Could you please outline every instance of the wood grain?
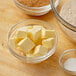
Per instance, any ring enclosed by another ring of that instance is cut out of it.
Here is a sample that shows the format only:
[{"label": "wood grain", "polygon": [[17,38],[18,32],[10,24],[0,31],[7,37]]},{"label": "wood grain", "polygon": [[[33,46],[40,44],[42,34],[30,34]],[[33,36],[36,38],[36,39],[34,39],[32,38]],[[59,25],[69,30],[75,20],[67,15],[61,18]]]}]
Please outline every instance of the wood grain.
[{"label": "wood grain", "polygon": [[[16,7],[13,1],[14,0],[0,0],[0,76],[72,76],[66,73],[59,67],[58,62],[59,55],[65,50],[70,49],[74,49],[76,48],[76,44],[75,44],[69,40],[67,36],[63,33],[58,24],[55,18],[53,13],[51,12],[50,12],[46,15],[39,17],[34,17],[26,15],[26,14]],[[7,34],[10,27],[14,24],[22,20],[24,20],[25,19],[38,19],[43,20],[53,25],[56,30],[57,30],[58,36],[58,44],[57,49],[54,55],[45,61],[41,63],[37,64],[29,64],[23,63],[10,54],[10,53],[7,47],[6,42]]]}]

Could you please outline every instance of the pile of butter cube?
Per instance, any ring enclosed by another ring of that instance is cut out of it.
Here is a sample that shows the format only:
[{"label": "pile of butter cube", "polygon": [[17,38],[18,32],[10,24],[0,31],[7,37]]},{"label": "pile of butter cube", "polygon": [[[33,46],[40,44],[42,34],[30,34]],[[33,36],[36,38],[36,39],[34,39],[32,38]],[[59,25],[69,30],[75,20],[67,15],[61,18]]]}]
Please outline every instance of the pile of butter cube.
[{"label": "pile of butter cube", "polygon": [[51,30],[47,29],[42,26],[38,25],[33,25],[35,26],[25,26],[18,29],[17,29],[14,37],[10,38],[10,44],[15,48],[22,49],[20,51],[25,55],[23,56],[33,57],[40,56],[44,55],[49,52],[50,49],[52,49],[54,42],[54,40],[55,30]]}]

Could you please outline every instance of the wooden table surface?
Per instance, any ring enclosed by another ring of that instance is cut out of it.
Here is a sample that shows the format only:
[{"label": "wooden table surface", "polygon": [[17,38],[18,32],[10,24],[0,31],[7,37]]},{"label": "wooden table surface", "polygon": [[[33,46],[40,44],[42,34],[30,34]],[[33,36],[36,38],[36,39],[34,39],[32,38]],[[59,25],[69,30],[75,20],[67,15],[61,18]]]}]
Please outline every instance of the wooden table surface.
[{"label": "wooden table surface", "polygon": [[[76,44],[75,44],[69,40],[67,36],[63,33],[58,24],[55,18],[53,13],[51,12],[50,12],[47,14],[43,16],[39,17],[32,17],[27,15],[15,6],[14,2],[12,1],[14,0],[0,0],[0,76],[72,76],[66,73],[59,67],[58,62],[59,55],[65,50],[70,49],[74,49],[76,48]],[[6,45],[6,40],[8,31],[11,26],[16,23],[22,20],[24,20],[25,19],[38,19],[43,20],[49,23],[50,24],[52,24],[56,30],[58,34],[58,44],[57,49],[54,55],[48,59],[42,62],[43,63],[35,64],[29,64],[23,63],[17,59],[13,56],[11,54],[8,49]]]}]

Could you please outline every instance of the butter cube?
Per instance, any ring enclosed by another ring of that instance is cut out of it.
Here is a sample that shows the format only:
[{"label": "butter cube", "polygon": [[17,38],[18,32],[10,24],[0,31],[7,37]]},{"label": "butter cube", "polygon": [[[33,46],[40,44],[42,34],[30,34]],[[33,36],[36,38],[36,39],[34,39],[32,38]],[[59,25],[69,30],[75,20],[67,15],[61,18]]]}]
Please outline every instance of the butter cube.
[{"label": "butter cube", "polygon": [[33,29],[33,26],[26,26],[26,29]]},{"label": "butter cube", "polygon": [[30,52],[26,53],[26,56],[29,57],[33,57],[33,54],[34,50],[33,48]]},{"label": "butter cube", "polygon": [[42,40],[42,45],[48,49],[51,49],[53,47],[54,39],[55,38],[47,38],[49,39]]},{"label": "butter cube", "polygon": [[38,25],[34,25],[33,28],[43,28],[43,26]]},{"label": "butter cube", "polygon": [[10,38],[10,43],[15,49],[17,47],[17,43],[18,43],[23,39],[21,38]]},{"label": "butter cube", "polygon": [[17,31],[16,36],[18,38],[23,38],[27,37],[27,32],[23,31],[19,31],[21,30]]},{"label": "butter cube", "polygon": [[41,28],[34,28],[30,31],[29,32],[29,37],[35,42],[37,42],[40,38],[41,40]]},{"label": "butter cube", "polygon": [[23,38],[27,37],[28,33],[28,31],[29,31],[34,27],[30,26],[26,26],[22,27],[17,30],[16,37],[19,38]]},{"label": "butter cube", "polygon": [[18,31],[26,31],[24,32],[29,31],[27,30],[34,28],[31,26],[25,26],[20,28],[19,27]]},{"label": "butter cube", "polygon": [[35,46],[35,45],[32,40],[31,40],[27,37],[25,38],[18,43],[18,46],[22,49],[25,54],[28,52],[30,52]]},{"label": "butter cube", "polygon": [[39,45],[37,46],[36,47],[34,51],[33,56],[40,56],[46,54],[48,51],[49,50],[41,45]]},{"label": "butter cube", "polygon": [[43,29],[42,32],[42,38],[47,38],[54,37],[55,30],[49,30]]},{"label": "butter cube", "polygon": [[25,31],[26,32],[27,31],[26,26],[22,27],[20,27],[20,28],[16,30],[18,31]]},{"label": "butter cube", "polygon": [[39,25],[36,25],[32,27],[34,28],[38,28],[39,29],[40,28],[42,30],[46,28],[44,27]]}]

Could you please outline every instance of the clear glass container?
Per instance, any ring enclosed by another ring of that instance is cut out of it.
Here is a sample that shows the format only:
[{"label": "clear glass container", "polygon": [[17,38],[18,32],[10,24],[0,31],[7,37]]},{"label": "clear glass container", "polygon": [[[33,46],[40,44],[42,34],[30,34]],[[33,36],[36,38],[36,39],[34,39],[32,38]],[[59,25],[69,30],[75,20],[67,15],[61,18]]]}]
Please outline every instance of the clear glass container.
[{"label": "clear glass container", "polygon": [[[65,63],[68,59],[75,59],[75,63],[76,61],[76,49],[69,49],[71,50],[67,50],[63,52],[62,53],[59,58],[59,64],[62,69],[70,74],[75,75],[76,75],[76,70],[72,71],[74,69],[71,69],[69,70],[64,67],[65,65]],[[66,65],[70,65],[68,64],[66,64]],[[70,68],[68,66],[66,67]],[[73,66],[72,64],[71,66]],[[76,67],[75,66],[75,68],[76,68]]]},{"label": "clear glass container", "polygon": [[[46,5],[47,6],[37,7],[29,7],[24,5],[20,3],[16,0],[14,0],[14,1],[16,5],[17,6],[27,14],[30,15],[34,16],[38,16],[43,15],[47,13],[51,10],[51,8],[50,4]],[[57,7],[59,3],[59,0],[56,0],[54,4],[55,4],[55,7]]]},{"label": "clear glass container", "polygon": [[[76,42],[76,25],[72,25],[70,20],[70,22],[68,22],[63,18],[60,16],[60,12],[63,6],[68,0],[60,0],[58,8],[56,9],[54,4],[54,0],[50,0],[51,6],[52,9],[58,21],[58,22],[60,25],[62,29],[65,33],[66,34],[68,35],[68,39],[69,38],[75,42]],[[66,12],[66,11],[65,10],[65,12]]]},{"label": "clear glass container", "polygon": [[34,57],[30,57],[24,56],[19,54],[17,50],[10,44],[10,40],[11,36],[13,36],[15,31],[19,28],[24,26],[31,25],[40,25],[46,28],[47,29],[52,29],[53,31],[53,27],[49,24],[43,21],[34,19],[27,19],[29,20],[25,20],[18,23],[11,27],[11,28],[8,34],[7,44],[10,51],[14,56],[24,62],[29,63],[38,63],[45,60],[49,57],[53,55],[55,52],[57,45],[57,35],[55,31],[54,39],[55,37],[54,44],[51,50],[49,50],[49,52],[42,56]]}]

